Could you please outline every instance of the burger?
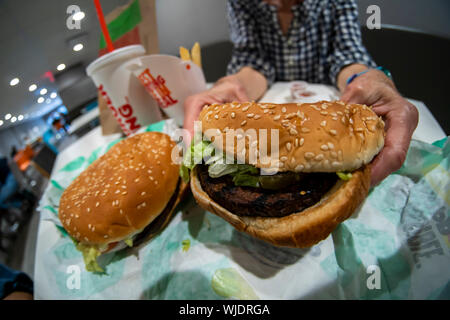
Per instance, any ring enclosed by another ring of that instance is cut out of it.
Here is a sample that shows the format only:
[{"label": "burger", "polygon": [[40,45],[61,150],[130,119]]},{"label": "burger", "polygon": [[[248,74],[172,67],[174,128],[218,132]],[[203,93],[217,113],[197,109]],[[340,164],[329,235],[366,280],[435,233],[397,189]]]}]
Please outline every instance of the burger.
[{"label": "burger", "polygon": [[[352,215],[367,196],[370,185],[370,162],[384,146],[384,123],[367,105],[347,104],[341,101],[321,101],[301,104],[245,103],[212,104],[203,109],[199,118],[202,133],[192,144],[183,161],[181,173],[185,180],[189,179],[192,192],[199,206],[223,218],[239,230],[278,246],[299,247],[309,247],[324,239],[343,221]],[[195,157],[203,160],[194,161]]]},{"label": "burger", "polygon": [[180,180],[178,173],[180,166],[171,161],[171,152],[176,145],[167,134],[156,132],[145,132],[122,140],[109,149],[106,153],[95,161],[85,170],[65,189],[60,200],[58,216],[63,226],[74,242],[78,250],[82,252],[87,271],[104,272],[98,261],[98,257],[105,253],[119,250],[129,247],[137,246],[157,233],[167,224],[187,185]]}]

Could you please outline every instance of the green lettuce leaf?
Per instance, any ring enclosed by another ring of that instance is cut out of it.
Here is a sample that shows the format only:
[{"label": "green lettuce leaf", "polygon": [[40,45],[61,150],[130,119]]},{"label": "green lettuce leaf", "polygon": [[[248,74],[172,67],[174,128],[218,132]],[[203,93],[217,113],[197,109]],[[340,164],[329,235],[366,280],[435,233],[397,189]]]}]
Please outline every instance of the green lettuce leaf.
[{"label": "green lettuce leaf", "polygon": [[340,179],[345,180],[343,181],[347,181],[351,179],[352,175],[351,173],[341,172],[336,172],[336,173]]},{"label": "green lettuce leaf", "polygon": [[97,247],[93,246],[86,245],[79,243],[76,246],[77,250],[78,250],[82,253],[85,265],[87,271],[92,272],[104,273],[104,270],[98,265],[97,258],[101,253],[101,252]]}]

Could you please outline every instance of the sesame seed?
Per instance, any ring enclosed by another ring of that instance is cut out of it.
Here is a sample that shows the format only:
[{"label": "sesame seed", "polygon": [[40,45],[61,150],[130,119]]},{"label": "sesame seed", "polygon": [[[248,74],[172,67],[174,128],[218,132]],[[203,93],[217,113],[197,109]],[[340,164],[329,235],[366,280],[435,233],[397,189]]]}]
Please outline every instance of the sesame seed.
[{"label": "sesame seed", "polygon": [[333,129],[329,131],[331,135],[337,136],[335,135],[337,135],[337,131]]},{"label": "sesame seed", "polygon": [[141,191],[141,196],[143,196],[147,193],[144,191],[142,193]]},{"label": "sesame seed", "polygon": [[304,165],[300,165],[302,164],[299,165],[295,167],[295,171],[300,171],[304,169]]},{"label": "sesame seed", "polygon": [[217,114],[213,117],[216,119],[219,119],[219,116]]},{"label": "sesame seed", "polygon": [[289,152],[290,151],[292,147],[291,143],[287,142],[289,143],[286,143],[286,148]]},{"label": "sesame seed", "polygon": [[330,164],[334,167],[337,167],[341,165],[341,162],[335,161],[334,161]]},{"label": "sesame seed", "polygon": [[88,214],[91,210],[90,208],[87,208],[87,209]]},{"label": "sesame seed", "polygon": [[273,119],[277,121],[278,120],[280,119],[281,115],[276,115],[276,117],[275,115]]},{"label": "sesame seed", "polygon": [[285,113],[286,113],[287,109],[284,107],[282,107],[282,112]]},{"label": "sesame seed", "polygon": [[314,158],[316,161],[320,161],[324,159],[324,155],[323,154],[319,154]]},{"label": "sesame seed", "polygon": [[310,152],[306,152],[304,156],[305,156],[306,159],[311,159],[315,156],[314,153]]},{"label": "sesame seed", "polygon": [[326,111],[321,111],[320,114],[322,115],[326,115],[329,113]]},{"label": "sesame seed", "polygon": [[299,145],[300,144],[301,147],[304,143],[304,138],[301,138],[300,141]]},{"label": "sesame seed", "polygon": [[98,203],[97,201],[95,206],[98,207],[100,205],[99,201]]},{"label": "sesame seed", "polygon": [[261,118],[261,116],[259,115],[255,115],[254,118],[254,120],[257,120]]},{"label": "sesame seed", "polygon": [[250,106],[248,105],[249,106],[244,106],[246,107],[242,108],[242,112],[243,110],[244,112],[248,110]]},{"label": "sesame seed", "polygon": [[252,113],[248,114],[247,115],[248,118],[253,118],[254,116],[254,114]]},{"label": "sesame seed", "polygon": [[292,135],[297,135],[298,134],[297,130],[296,130],[292,128],[289,130],[289,133]]},{"label": "sesame seed", "polygon": [[329,149],[333,149],[334,148],[334,144],[330,142],[327,143]]},{"label": "sesame seed", "polygon": [[327,126],[326,125],[326,120],[323,120],[320,125],[323,127]]},{"label": "sesame seed", "polygon": [[307,133],[310,132],[310,129],[306,128],[301,128],[301,130],[303,133]]},{"label": "sesame seed", "polygon": [[326,151],[329,149],[327,145],[325,145],[325,144],[321,146],[321,150]]},{"label": "sesame seed", "polygon": [[235,112],[232,112],[231,114],[231,118],[233,118],[234,120],[235,116]]},{"label": "sesame seed", "polygon": [[285,161],[287,161],[287,157],[285,156],[283,156],[279,159],[284,162]]},{"label": "sesame seed", "polygon": [[246,125],[247,121],[245,120],[243,121],[242,121],[240,125],[242,126]]}]

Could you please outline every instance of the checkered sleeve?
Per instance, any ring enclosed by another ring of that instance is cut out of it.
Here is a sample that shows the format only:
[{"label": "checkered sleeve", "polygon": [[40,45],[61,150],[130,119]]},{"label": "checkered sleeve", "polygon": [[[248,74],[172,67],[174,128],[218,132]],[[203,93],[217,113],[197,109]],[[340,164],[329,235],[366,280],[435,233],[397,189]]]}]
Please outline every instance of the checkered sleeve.
[{"label": "checkered sleeve", "polygon": [[262,44],[258,36],[255,26],[256,21],[251,16],[251,1],[245,0],[228,0],[227,4],[228,20],[230,28],[231,40],[233,44],[233,49],[232,56],[227,68],[227,74],[233,74],[237,72],[242,68],[246,66],[250,67],[264,75],[268,82],[269,86],[275,81],[275,69],[268,60],[262,48]]},{"label": "checkered sleeve", "polygon": [[334,3],[334,27],[333,52],[328,58],[330,66],[329,78],[332,84],[337,85],[337,77],[342,68],[348,65],[356,63],[367,65],[369,67],[376,67],[375,63],[362,43],[360,27],[358,19],[358,15],[357,6],[354,0],[336,0]]}]

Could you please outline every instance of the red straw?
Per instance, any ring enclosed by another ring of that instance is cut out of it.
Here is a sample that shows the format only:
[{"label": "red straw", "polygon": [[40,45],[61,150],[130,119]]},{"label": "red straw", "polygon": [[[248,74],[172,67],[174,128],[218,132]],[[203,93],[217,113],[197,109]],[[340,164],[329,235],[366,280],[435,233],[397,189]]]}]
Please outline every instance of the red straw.
[{"label": "red straw", "polygon": [[109,33],[104,17],[100,2],[100,0],[94,0],[94,2],[102,31],[104,37],[107,45],[108,52],[112,52],[114,49]]}]

